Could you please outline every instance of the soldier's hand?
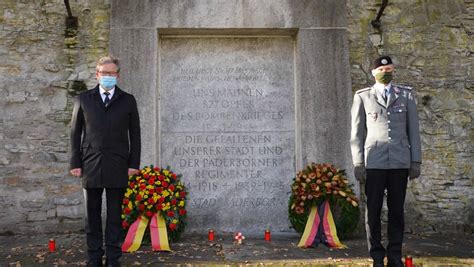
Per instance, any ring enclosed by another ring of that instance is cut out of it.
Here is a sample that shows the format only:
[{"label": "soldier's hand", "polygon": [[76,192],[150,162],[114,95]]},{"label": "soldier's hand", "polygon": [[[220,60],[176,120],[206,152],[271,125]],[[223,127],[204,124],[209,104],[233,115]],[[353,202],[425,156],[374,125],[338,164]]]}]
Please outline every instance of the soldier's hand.
[{"label": "soldier's hand", "polygon": [[82,173],[82,172],[81,168],[73,168],[75,169],[71,169],[70,172],[73,176],[77,177],[81,177]]},{"label": "soldier's hand", "polygon": [[365,183],[366,177],[366,170],[364,165],[356,165],[354,168],[354,173],[355,177],[359,182],[364,183]]},{"label": "soldier's hand", "polygon": [[410,179],[415,179],[419,177],[421,173],[421,164],[417,162],[411,162],[411,166],[410,168],[409,175]]}]

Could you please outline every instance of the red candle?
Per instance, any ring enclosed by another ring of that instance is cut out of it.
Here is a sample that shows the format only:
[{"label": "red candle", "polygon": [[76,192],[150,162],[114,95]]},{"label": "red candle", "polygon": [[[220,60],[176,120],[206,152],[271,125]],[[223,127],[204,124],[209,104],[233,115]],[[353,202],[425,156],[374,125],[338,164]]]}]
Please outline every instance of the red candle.
[{"label": "red candle", "polygon": [[271,241],[271,234],[270,230],[266,229],[268,230],[265,230],[264,240],[267,241]]},{"label": "red candle", "polygon": [[49,242],[49,250],[50,252],[54,252],[56,247],[55,246],[55,241],[54,239],[50,239]]},{"label": "red candle", "polygon": [[408,267],[413,267],[413,261],[411,256],[406,256],[405,259],[405,266]]},{"label": "red candle", "polygon": [[214,230],[210,229],[208,235],[208,240],[210,241],[214,241]]}]

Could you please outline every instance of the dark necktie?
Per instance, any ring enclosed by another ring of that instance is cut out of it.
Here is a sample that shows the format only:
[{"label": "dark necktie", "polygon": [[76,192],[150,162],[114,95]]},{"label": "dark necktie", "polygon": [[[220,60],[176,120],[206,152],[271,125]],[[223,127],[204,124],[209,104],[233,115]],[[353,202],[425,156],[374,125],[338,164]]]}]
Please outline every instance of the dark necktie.
[{"label": "dark necktie", "polygon": [[107,92],[104,92],[105,97],[104,102],[105,107],[107,107],[110,100],[109,96],[110,94],[110,93],[106,91]]},{"label": "dark necktie", "polygon": [[386,103],[389,95],[389,91],[388,88],[385,88],[384,91],[383,97],[385,101]]}]

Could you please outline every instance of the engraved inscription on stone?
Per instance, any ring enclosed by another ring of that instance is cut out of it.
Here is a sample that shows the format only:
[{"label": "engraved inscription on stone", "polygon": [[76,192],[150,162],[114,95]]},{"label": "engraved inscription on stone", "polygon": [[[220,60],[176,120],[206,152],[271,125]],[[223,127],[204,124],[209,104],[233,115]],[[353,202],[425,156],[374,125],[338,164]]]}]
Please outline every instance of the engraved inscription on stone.
[{"label": "engraved inscription on stone", "polygon": [[295,132],[294,83],[294,39],[287,37],[170,37],[160,38],[160,61],[159,86],[160,158],[162,166],[169,166],[181,173],[190,193],[188,197],[188,230],[198,230],[215,229],[225,231],[236,231],[259,232],[268,227],[275,231],[288,231],[287,206],[291,180],[294,175]]}]

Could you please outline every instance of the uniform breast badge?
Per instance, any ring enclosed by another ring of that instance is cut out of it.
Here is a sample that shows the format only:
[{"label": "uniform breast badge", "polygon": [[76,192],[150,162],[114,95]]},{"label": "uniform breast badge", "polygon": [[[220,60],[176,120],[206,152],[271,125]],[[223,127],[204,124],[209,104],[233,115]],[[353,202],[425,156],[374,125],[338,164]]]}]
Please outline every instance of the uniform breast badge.
[{"label": "uniform breast badge", "polygon": [[371,112],[367,114],[370,116],[368,117],[370,117],[374,120],[372,121],[376,121],[378,117],[378,113],[376,112]]}]

